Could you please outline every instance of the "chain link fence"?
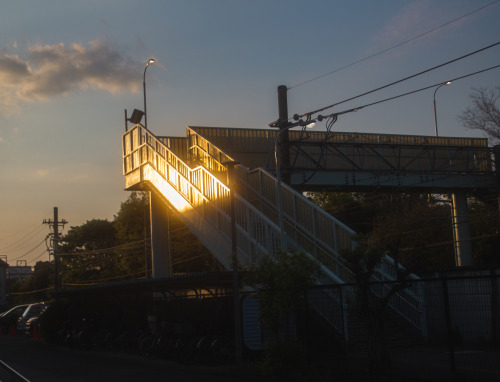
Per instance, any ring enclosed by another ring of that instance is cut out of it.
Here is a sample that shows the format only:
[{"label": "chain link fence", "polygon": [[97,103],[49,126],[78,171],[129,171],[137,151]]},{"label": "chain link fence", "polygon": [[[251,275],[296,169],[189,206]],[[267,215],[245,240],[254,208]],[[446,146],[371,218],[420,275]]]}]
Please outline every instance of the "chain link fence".
[{"label": "chain link fence", "polygon": [[[308,306],[314,306],[316,310],[309,309],[306,318],[309,327],[323,321],[344,345],[341,350],[331,355],[331,367],[340,374],[362,373],[372,378],[376,376],[398,380],[443,381],[500,381],[500,271],[491,270],[465,276],[447,276],[407,281],[403,284],[395,282],[374,282],[362,287],[356,284],[321,286],[309,289],[306,299]],[[422,315],[425,319],[425,330],[414,326],[389,307],[391,290],[416,287],[422,289],[424,301]],[[316,313],[321,303],[335,324],[327,323],[327,316]],[[332,296],[339,296],[335,310],[330,311]],[[314,338],[310,337],[309,341],[321,342],[321,331]],[[380,289],[386,290],[386,295],[380,295]]]}]

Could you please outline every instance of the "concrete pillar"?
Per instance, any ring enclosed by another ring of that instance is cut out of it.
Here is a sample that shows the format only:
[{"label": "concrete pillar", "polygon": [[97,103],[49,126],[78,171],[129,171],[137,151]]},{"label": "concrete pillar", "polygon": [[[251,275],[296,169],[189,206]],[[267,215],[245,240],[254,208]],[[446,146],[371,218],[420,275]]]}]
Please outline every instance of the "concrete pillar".
[{"label": "concrete pillar", "polygon": [[454,240],[455,256],[455,264],[457,267],[466,266],[472,266],[472,253],[470,237],[470,228],[468,218],[468,213],[467,198],[465,192],[461,191],[457,191],[451,195],[452,207],[452,219]]},{"label": "concrete pillar", "polygon": [[152,278],[157,278],[172,275],[173,272],[169,236],[170,232],[169,215],[170,213],[168,205],[154,192],[150,192],[150,212],[151,234]]},{"label": "concrete pillar", "polygon": [[497,200],[499,210],[500,208],[500,145],[495,145],[494,148],[495,168],[496,179],[497,193]]}]

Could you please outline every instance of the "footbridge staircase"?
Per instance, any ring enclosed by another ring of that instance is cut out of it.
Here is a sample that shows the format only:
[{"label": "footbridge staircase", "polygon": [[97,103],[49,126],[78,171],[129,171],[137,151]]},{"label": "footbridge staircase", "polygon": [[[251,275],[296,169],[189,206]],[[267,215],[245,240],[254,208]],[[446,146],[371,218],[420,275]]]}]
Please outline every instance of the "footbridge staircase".
[{"label": "footbridge staircase", "polygon": [[[203,136],[203,129],[187,127],[187,137],[160,137],[138,124],[126,131],[122,138],[123,166],[127,190],[146,190],[170,207],[226,269],[232,269],[232,257],[230,199],[225,163],[238,160],[220,149],[217,144]],[[354,275],[344,264],[339,255],[340,248],[352,248],[355,244],[353,240],[354,231],[312,203],[302,194],[281,182],[283,225],[289,248],[303,252],[318,260],[324,275],[317,283],[349,283],[354,281]],[[235,199],[236,242],[238,264],[244,268],[256,262],[262,255],[272,253],[281,249],[281,233],[278,221],[277,192],[278,181],[274,174],[262,167],[250,168],[241,163],[235,167],[232,180]],[[425,335],[426,323],[421,291],[410,287],[392,298],[392,308]],[[318,312],[347,339],[348,335],[345,329],[345,317],[339,317],[337,311],[345,311],[345,304],[350,300],[350,296],[332,296],[330,304],[323,304],[317,307]],[[375,276],[378,281],[395,280],[396,270],[394,262],[387,255],[378,268]],[[224,135],[224,129],[220,129],[220,135]],[[277,135],[272,130],[269,135]],[[249,138],[249,147],[253,144]]]}]

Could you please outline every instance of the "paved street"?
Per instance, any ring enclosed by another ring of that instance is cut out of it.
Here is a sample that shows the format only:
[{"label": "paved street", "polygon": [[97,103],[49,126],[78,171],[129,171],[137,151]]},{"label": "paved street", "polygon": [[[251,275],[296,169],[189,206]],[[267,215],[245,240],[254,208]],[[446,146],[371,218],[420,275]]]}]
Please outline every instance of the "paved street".
[{"label": "paved street", "polygon": [[50,346],[22,335],[11,337],[0,335],[0,359],[32,382],[54,382],[58,381],[71,382],[77,382],[90,381],[94,382],[107,381],[118,381],[122,382],[135,381],[215,382],[234,381],[251,381],[249,379],[232,375],[230,368],[220,368],[200,366],[185,366],[169,361],[149,359],[140,356],[121,353],[87,351],[57,346]]}]

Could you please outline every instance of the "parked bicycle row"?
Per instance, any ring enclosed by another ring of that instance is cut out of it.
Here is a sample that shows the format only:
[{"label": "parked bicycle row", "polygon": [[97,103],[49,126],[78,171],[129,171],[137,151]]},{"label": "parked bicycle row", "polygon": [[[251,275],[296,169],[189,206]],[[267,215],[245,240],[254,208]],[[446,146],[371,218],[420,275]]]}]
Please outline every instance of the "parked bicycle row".
[{"label": "parked bicycle row", "polygon": [[195,363],[212,364],[226,364],[232,362],[234,354],[232,337],[223,334],[209,333],[195,333],[188,325],[176,324],[169,324],[163,325],[166,329],[157,334],[152,334],[150,329],[99,328],[90,320],[83,319],[79,322],[65,322],[63,327],[58,330],[57,335],[58,342],[67,346],[96,350],[105,350],[138,354],[149,357],[172,360],[185,364]]}]

